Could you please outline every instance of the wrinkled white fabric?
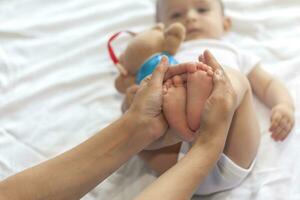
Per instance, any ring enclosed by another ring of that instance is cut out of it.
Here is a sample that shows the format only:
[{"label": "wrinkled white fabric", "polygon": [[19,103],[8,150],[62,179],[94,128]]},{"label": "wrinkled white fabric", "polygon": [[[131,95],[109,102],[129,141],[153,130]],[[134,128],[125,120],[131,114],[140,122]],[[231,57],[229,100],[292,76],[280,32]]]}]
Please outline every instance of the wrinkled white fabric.
[{"label": "wrinkled white fabric", "polygon": [[254,55],[250,52],[239,49],[232,44],[222,39],[218,40],[208,39],[201,39],[197,40],[193,40],[183,43],[178,51],[175,56],[179,63],[194,61],[198,61],[199,56],[199,52],[203,52],[208,48],[214,56],[223,67],[228,67],[236,70],[246,75],[248,75],[256,66],[260,64],[261,59],[257,56]]},{"label": "wrinkled white fabric", "polygon": [[[201,183],[196,190],[195,195],[203,196],[225,191],[238,187],[247,177],[250,174],[254,167],[256,160],[254,159],[250,167],[246,169],[241,167],[238,165],[223,153],[222,153],[219,158],[215,166],[211,169],[209,173]],[[192,147],[192,143],[183,142],[180,149],[178,156],[178,160],[181,160],[188,152]]]}]

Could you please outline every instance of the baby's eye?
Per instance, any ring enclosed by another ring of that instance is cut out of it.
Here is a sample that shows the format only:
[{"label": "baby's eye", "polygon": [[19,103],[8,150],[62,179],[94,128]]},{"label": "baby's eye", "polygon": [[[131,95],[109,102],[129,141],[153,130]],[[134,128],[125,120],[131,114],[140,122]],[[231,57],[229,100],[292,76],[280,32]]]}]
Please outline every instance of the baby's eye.
[{"label": "baby's eye", "polygon": [[177,19],[181,17],[182,15],[183,14],[179,12],[175,12],[177,13],[173,13],[171,16],[171,19]]},{"label": "baby's eye", "polygon": [[208,9],[206,8],[198,8],[197,11],[199,13],[204,13],[208,11]]}]

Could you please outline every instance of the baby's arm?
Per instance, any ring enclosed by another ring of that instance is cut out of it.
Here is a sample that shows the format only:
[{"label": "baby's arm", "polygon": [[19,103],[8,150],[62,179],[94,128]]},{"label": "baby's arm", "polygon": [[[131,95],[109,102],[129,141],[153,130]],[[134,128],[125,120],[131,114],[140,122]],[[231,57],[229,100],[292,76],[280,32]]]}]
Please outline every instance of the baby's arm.
[{"label": "baby's arm", "polygon": [[287,136],[290,132],[294,125],[294,110],[295,110],[294,106],[293,101],[287,89],[282,82],[277,79],[273,77],[259,66],[256,66],[248,76],[251,86],[254,92],[260,100],[270,108],[271,108],[271,123],[270,130],[272,134],[272,138],[277,141],[283,141]]}]

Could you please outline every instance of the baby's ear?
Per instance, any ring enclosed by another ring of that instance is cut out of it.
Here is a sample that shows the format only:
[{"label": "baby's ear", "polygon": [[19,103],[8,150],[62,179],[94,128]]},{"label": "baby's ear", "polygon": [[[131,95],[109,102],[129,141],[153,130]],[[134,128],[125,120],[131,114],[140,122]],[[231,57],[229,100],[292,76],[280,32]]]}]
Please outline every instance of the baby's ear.
[{"label": "baby's ear", "polygon": [[127,89],[128,88],[133,85],[135,84],[135,76],[129,74],[125,76],[121,74],[116,78],[115,82],[115,86],[118,91],[119,92],[123,94],[125,94]]},{"label": "baby's ear", "polygon": [[230,31],[232,27],[232,22],[231,18],[226,16],[227,17],[224,17],[223,25],[224,29],[224,30],[226,33]]},{"label": "baby's ear", "polygon": [[186,33],[185,29],[183,25],[179,23],[174,23],[167,28],[164,33],[165,37],[165,51],[166,51],[172,55],[176,54],[177,51],[181,44],[185,38],[185,33]]}]

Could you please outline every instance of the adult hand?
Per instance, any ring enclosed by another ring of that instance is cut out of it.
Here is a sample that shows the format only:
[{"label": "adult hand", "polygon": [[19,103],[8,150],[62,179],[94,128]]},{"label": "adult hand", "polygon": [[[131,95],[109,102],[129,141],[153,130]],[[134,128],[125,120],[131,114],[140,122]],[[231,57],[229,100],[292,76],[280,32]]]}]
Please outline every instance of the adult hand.
[{"label": "adult hand", "polygon": [[171,78],[176,75],[180,75],[183,76],[185,82],[186,80],[186,74],[188,73],[192,73],[197,71],[197,68],[199,68],[201,64],[198,62],[186,62],[188,63],[183,63],[172,65],[172,67],[168,69],[168,70],[165,75],[164,80]]},{"label": "adult hand", "polygon": [[212,68],[214,72],[213,81],[213,89],[212,93],[206,102],[203,111],[202,115],[201,120],[200,132],[209,129],[214,129],[217,123],[221,123],[224,122],[229,125],[228,121],[231,122],[237,102],[237,96],[235,92],[229,79],[224,70],[214,57],[209,51],[205,51],[203,55],[198,59]]},{"label": "adult hand", "polygon": [[[237,104],[237,96],[229,79],[227,75],[224,70],[214,57],[209,51],[205,51],[203,55],[199,58],[200,62],[204,63],[211,67],[214,72],[213,79],[213,90],[210,96],[207,100],[203,109],[201,117],[200,128],[197,135],[203,138],[205,137],[204,132],[208,133],[208,138],[214,135],[209,135],[209,133],[216,132],[214,129],[218,128],[222,129],[221,133],[227,133]],[[169,129],[167,133],[157,141],[150,145],[147,149],[156,149],[177,143],[181,141],[177,136],[177,135],[174,131]],[[169,78],[175,75],[180,75],[185,74],[188,72],[192,72],[197,69],[197,63],[186,63],[177,65],[176,64],[176,68],[170,68],[166,74],[165,79]]]},{"label": "adult hand", "polygon": [[[166,57],[164,57],[161,62],[152,75],[144,79],[139,87],[135,85],[129,88],[127,92],[127,97],[126,104],[128,104],[123,107],[125,111],[128,105],[130,106],[128,112],[131,113],[135,116],[135,120],[141,125],[143,132],[147,132],[152,135],[156,140],[166,133],[168,126],[166,121],[162,113],[163,95],[164,90],[163,87],[163,82],[167,79],[172,77],[172,76],[185,74],[188,72],[192,72],[197,70],[197,65],[200,64],[196,62],[184,63],[173,66],[171,68],[167,67],[168,65],[168,61]],[[176,143],[179,141],[175,133],[170,130],[166,136],[159,141],[150,145],[156,148],[165,146]],[[164,142],[168,140],[168,143]]]},{"label": "adult hand", "polygon": [[135,84],[126,89],[125,97],[123,102],[122,105],[122,112],[124,113],[128,110],[134,99],[135,95],[139,89],[139,85]]},{"label": "adult hand", "polygon": [[158,67],[154,71],[151,76],[146,77],[142,82],[138,90],[135,95],[132,103],[128,111],[131,115],[137,124],[137,125],[141,127],[141,131],[146,132],[152,136],[156,139],[162,136],[166,131],[168,127],[167,123],[162,113],[163,95],[163,83],[165,74],[168,69],[167,64],[168,66],[168,61],[166,57],[163,57]]},{"label": "adult hand", "polygon": [[[207,50],[201,60],[214,69],[213,84],[214,82],[213,91],[206,103],[202,115],[200,129],[201,133],[198,136],[194,144],[185,157],[161,176],[140,195],[138,199],[157,199],[163,195],[165,199],[191,199],[192,194],[215,165],[221,154],[224,148],[226,138],[231,121],[237,102],[237,97],[229,80],[224,71],[211,54]],[[161,157],[159,161],[163,159]]]},{"label": "adult hand", "polygon": [[[200,64],[201,63],[193,62],[188,62],[186,63],[179,63],[181,64],[172,65],[172,67],[169,67],[166,72],[164,77],[164,81],[165,81],[170,78],[171,78],[176,75],[180,75],[183,79],[183,81],[186,81],[187,79],[187,75],[188,71],[190,73],[195,72]],[[139,88],[139,85],[135,84],[131,84],[131,86],[127,87],[128,88],[124,91],[125,93],[125,98],[123,102],[122,109],[123,112],[127,111],[131,104]]]}]

